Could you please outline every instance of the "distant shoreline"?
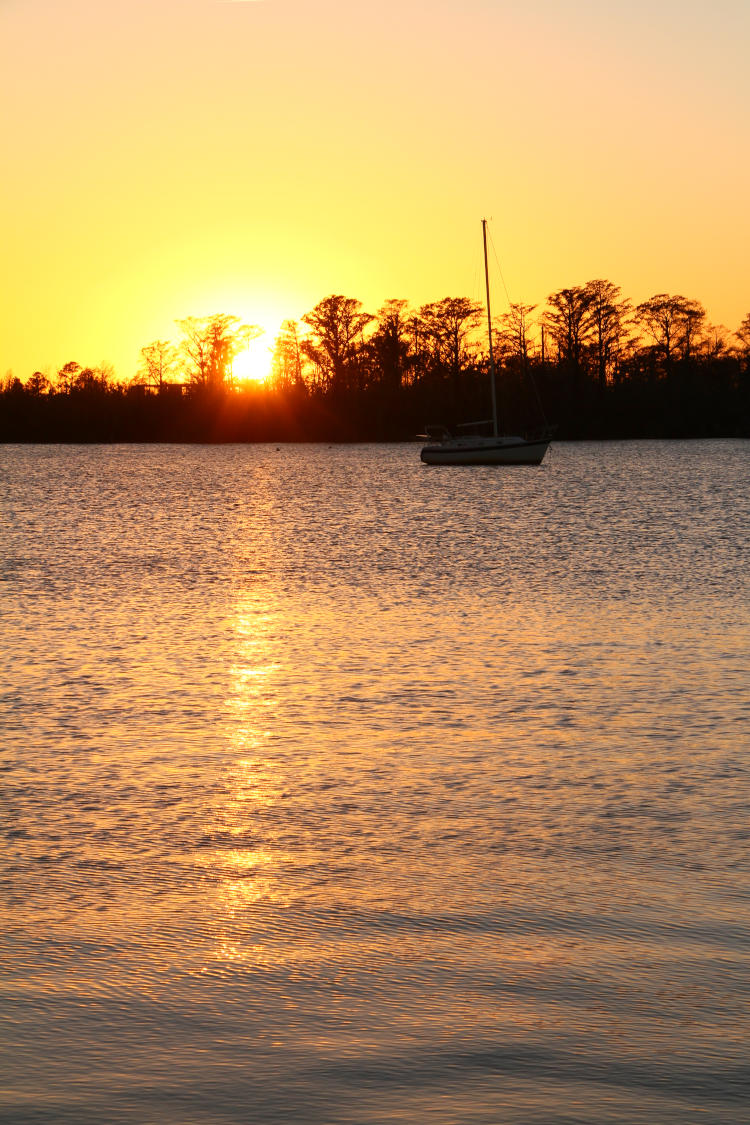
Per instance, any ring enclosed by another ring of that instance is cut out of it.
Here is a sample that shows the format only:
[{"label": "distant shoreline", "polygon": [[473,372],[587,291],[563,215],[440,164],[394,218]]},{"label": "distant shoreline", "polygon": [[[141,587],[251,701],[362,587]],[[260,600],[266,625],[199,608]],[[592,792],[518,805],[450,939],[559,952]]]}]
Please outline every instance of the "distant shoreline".
[{"label": "distant shoreline", "polygon": [[[487,416],[487,375],[481,369],[460,374],[459,378],[399,385],[382,381],[363,387],[332,388],[276,387],[262,384],[238,390],[222,387],[164,385],[161,389],[115,384],[40,393],[15,379],[0,386],[0,443],[77,444],[208,444],[414,442],[428,425],[440,423],[450,429]],[[502,371],[501,431],[521,433],[539,428],[541,423],[552,425],[555,441],[717,438],[750,438],[750,365],[735,358],[713,363],[680,364],[667,376],[658,371],[603,385],[561,365],[536,366],[531,394],[524,371]]]}]

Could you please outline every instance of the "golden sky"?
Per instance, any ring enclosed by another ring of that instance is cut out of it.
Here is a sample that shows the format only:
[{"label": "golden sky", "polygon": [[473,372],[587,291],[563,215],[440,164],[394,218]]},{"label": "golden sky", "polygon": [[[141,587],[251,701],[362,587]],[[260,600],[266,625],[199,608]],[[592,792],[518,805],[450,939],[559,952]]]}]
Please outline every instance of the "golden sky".
[{"label": "golden sky", "polygon": [[373,313],[387,297],[405,297],[415,306],[447,296],[481,297],[481,217],[487,217],[511,300],[542,303],[551,291],[603,276],[636,302],[663,290],[702,300],[712,321],[734,329],[750,310],[750,1],[733,0],[379,0],[0,0],[2,302],[0,306],[0,375],[54,371],[68,360],[114,363],[119,378],[133,375],[141,346],[157,338],[177,339],[176,318],[226,312],[275,331],[283,317],[299,318],[332,291],[358,298]]}]

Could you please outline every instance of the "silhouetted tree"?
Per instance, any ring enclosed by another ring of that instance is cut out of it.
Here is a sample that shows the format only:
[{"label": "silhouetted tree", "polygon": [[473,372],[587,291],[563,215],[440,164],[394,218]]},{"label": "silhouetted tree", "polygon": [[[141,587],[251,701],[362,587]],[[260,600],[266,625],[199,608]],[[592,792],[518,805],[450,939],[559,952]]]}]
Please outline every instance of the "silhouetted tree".
[{"label": "silhouetted tree", "polygon": [[738,351],[740,359],[741,367],[743,367],[746,374],[750,373],[750,312],[743,319],[735,334],[738,344]]},{"label": "silhouetted tree", "polygon": [[419,310],[419,334],[429,356],[428,362],[432,372],[441,377],[448,373],[457,385],[462,372],[474,358],[470,344],[471,333],[478,323],[481,313],[481,305],[467,298],[447,298],[424,305]]},{"label": "silhouetted tree", "polygon": [[706,310],[699,301],[682,298],[682,329],[680,341],[684,360],[688,363],[702,341],[702,334],[705,326]]},{"label": "silhouetted tree", "polygon": [[709,359],[719,359],[729,356],[733,351],[731,343],[729,330],[723,325],[704,324],[702,331],[702,342],[704,352]]},{"label": "silhouetted tree", "polygon": [[498,356],[506,360],[512,357],[517,359],[521,368],[525,368],[528,359],[529,349],[529,336],[532,322],[531,315],[537,306],[520,303],[512,303],[508,312],[500,315],[497,319],[497,330],[493,332],[497,347]]},{"label": "silhouetted tree", "polygon": [[636,315],[639,322],[651,336],[658,353],[663,357],[665,373],[671,375],[674,360],[679,357],[681,352],[683,358],[689,360],[698,333],[705,317],[705,311],[700,303],[677,295],[657,294],[637,306]]},{"label": "silhouetted tree", "polygon": [[[334,295],[320,302],[303,320],[309,335],[302,341],[294,321],[284,322],[274,347],[271,388],[248,388],[243,395],[230,394],[233,357],[259,330],[226,315],[182,320],[181,359],[191,387],[160,395],[142,395],[139,386],[122,387],[108,363],[91,368],[70,360],[50,379],[37,370],[24,384],[9,371],[0,381],[0,441],[219,440],[392,440],[411,435],[428,419],[459,420],[480,417],[487,399],[486,358],[478,344],[481,306],[465,298],[444,298],[410,314],[406,300],[388,300],[373,319],[355,299]],[[503,406],[509,417],[538,422],[532,391],[537,380],[541,401],[560,438],[662,436],[747,436],[750,418],[750,313],[732,336],[721,326],[708,325],[701,303],[661,293],[638,305],[637,320],[650,346],[635,346],[630,306],[613,283],[599,279],[552,294],[541,324],[553,346],[542,365],[535,361],[532,336],[534,305],[515,304],[495,323]],[[169,388],[173,349],[161,339],[143,348],[137,380]],[[674,378],[656,381],[651,376],[666,373]]]},{"label": "silhouetted tree", "polygon": [[377,313],[377,326],[368,343],[368,347],[375,378],[390,387],[400,387],[404,382],[408,367],[409,349],[407,308],[408,302],[402,299],[388,299]]},{"label": "silhouetted tree", "polygon": [[350,389],[359,384],[359,364],[364,329],[373,318],[362,310],[361,301],[340,295],[332,295],[317,304],[312,311],[303,316],[302,320],[310,330],[310,335],[302,342],[302,352],[315,364],[319,384],[323,389],[336,391]]},{"label": "silhouetted tree", "polygon": [[74,361],[69,361],[58,370],[54,378],[55,390],[59,393],[69,393],[79,374],[82,369],[80,364]]},{"label": "silhouetted tree", "polygon": [[233,359],[251,340],[261,334],[261,328],[241,322],[239,318],[225,314],[217,314],[212,316],[200,318],[190,317],[177,322],[183,334],[180,351],[186,366],[186,373],[191,383],[200,386],[216,389],[229,384],[231,377],[231,367]]},{"label": "silhouetted tree", "polygon": [[292,388],[303,388],[305,384],[303,370],[301,349],[297,323],[293,320],[286,320],[282,324],[275,341],[272,355],[270,383],[274,388],[280,391],[286,391]]},{"label": "silhouetted tree", "polygon": [[735,334],[739,342],[741,352],[746,356],[750,354],[750,312],[744,318]]},{"label": "silhouetted tree", "polygon": [[549,307],[544,314],[543,320],[546,331],[555,344],[560,361],[571,366],[577,370],[581,370],[585,344],[591,338],[592,330],[591,310],[594,299],[593,293],[585,286],[577,286],[563,289],[551,294],[547,299]]},{"label": "silhouetted tree", "polygon": [[605,387],[616,371],[626,348],[629,335],[629,319],[632,309],[630,302],[621,297],[621,288],[606,280],[596,279],[586,283],[584,290],[588,296],[589,302],[586,315],[594,349],[598,382],[601,389]]},{"label": "silhouetted tree", "polygon": [[69,385],[69,393],[80,393],[105,392],[114,384],[114,368],[109,364],[103,363],[98,366],[81,368],[72,378]]},{"label": "silhouetted tree", "polygon": [[156,387],[161,387],[164,383],[172,381],[176,360],[176,353],[174,348],[168,341],[156,340],[142,348],[140,354],[140,361],[134,382]]},{"label": "silhouetted tree", "polygon": [[34,396],[38,396],[49,393],[51,389],[51,384],[49,379],[41,371],[35,371],[32,375],[26,382],[25,386],[28,393]]}]

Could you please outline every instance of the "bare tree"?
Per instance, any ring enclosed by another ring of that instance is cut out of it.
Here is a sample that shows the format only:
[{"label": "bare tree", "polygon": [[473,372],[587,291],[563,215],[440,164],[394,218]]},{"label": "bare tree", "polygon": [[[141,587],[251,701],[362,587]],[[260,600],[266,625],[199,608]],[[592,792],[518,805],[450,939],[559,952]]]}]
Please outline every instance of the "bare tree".
[{"label": "bare tree", "polygon": [[191,317],[177,321],[183,335],[180,345],[180,352],[184,361],[188,377],[193,384],[215,389],[228,385],[231,381],[232,360],[250,341],[263,333],[259,327],[243,323],[238,317],[225,314],[216,315],[199,318]]},{"label": "bare tree", "polygon": [[172,381],[176,359],[176,349],[167,341],[157,340],[141,348],[139,365],[134,382],[140,383],[151,386],[162,387],[164,383]]},{"label": "bare tree", "polygon": [[294,387],[303,388],[305,384],[303,371],[302,356],[297,322],[293,320],[286,320],[282,324],[275,341],[272,356],[270,384],[279,390],[285,391]]},{"label": "bare tree", "polygon": [[497,339],[498,354],[504,358],[515,357],[523,370],[528,360],[530,329],[532,324],[531,315],[537,306],[521,303],[512,303],[508,312],[502,314],[497,318],[498,328],[497,332],[492,335]]}]

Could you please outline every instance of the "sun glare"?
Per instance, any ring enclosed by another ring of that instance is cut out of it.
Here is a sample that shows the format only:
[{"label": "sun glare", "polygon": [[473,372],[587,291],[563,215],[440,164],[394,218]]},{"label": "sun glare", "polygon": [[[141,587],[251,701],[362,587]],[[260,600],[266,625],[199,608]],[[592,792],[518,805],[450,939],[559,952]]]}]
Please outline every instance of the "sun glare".
[{"label": "sun glare", "polygon": [[235,356],[232,367],[233,378],[237,384],[262,384],[267,380],[270,374],[271,362],[271,349],[268,343],[268,335],[265,333],[258,338],[250,341],[249,345]]}]

